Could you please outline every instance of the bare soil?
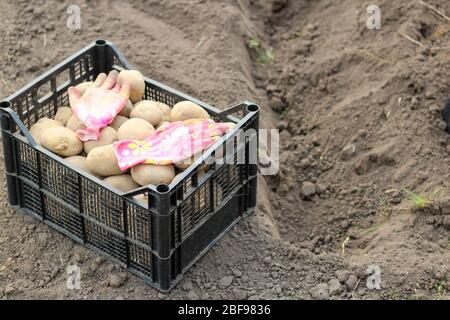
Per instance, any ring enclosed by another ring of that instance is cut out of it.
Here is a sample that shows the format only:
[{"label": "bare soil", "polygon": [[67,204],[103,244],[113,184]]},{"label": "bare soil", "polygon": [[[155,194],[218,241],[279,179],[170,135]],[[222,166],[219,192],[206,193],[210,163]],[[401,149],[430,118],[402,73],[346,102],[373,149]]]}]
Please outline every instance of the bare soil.
[{"label": "bare soil", "polygon": [[[450,95],[450,22],[435,10],[450,16],[450,3],[445,0],[428,0],[434,10],[416,1],[378,1],[382,16],[381,30],[369,30],[366,25],[366,2],[353,0],[335,1],[240,0],[230,2],[209,0],[137,1],[71,1],[81,9],[81,30],[67,29],[67,2],[39,1],[0,1],[0,18],[3,27],[0,33],[0,97],[5,97],[95,39],[102,38],[113,41],[135,67],[146,75],[221,108],[243,100],[253,100],[262,106],[262,127],[280,129],[280,169],[277,175],[260,177],[258,206],[255,214],[240,223],[187,273],[181,283],[168,294],[161,294],[136,277],[33,219],[12,209],[7,203],[4,176],[2,180],[0,219],[0,298],[5,299],[265,299],[373,299],[448,298],[450,251],[450,198],[448,194],[450,170],[450,140],[440,113]],[[82,269],[82,290],[68,290],[66,286],[66,266],[77,263]],[[275,61],[265,64],[258,62],[261,57],[248,46],[248,39],[259,37],[263,49],[273,48]],[[381,289],[372,289],[366,285],[373,274],[369,266],[380,267]],[[411,201],[412,193],[425,200],[422,205]]]}]

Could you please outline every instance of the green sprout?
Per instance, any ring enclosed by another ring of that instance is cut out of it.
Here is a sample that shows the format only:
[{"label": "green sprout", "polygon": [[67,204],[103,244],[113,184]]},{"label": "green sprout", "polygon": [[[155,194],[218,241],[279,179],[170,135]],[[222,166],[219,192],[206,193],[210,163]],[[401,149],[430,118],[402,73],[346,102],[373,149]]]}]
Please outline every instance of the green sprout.
[{"label": "green sprout", "polygon": [[414,209],[423,209],[427,208],[432,204],[435,202],[435,197],[437,192],[433,192],[433,193],[428,195],[426,194],[420,195],[408,190],[404,189],[404,193],[405,191],[408,195],[408,198],[410,202],[411,202]]},{"label": "green sprout", "polygon": [[258,63],[263,64],[268,64],[274,61],[275,59],[275,55],[272,48],[266,49],[262,46],[261,42],[258,37],[254,36],[253,36],[248,40],[247,44],[249,48],[254,50],[257,54],[258,58]]},{"label": "green sprout", "polygon": [[436,294],[437,295],[435,295],[437,299],[441,299],[446,293],[447,289],[447,285],[446,281],[441,281],[437,283],[436,283],[433,288],[435,290]]},{"label": "green sprout", "polygon": [[259,39],[256,37],[255,36],[251,37],[248,41],[248,47],[251,49],[256,49],[260,48],[261,45]]}]

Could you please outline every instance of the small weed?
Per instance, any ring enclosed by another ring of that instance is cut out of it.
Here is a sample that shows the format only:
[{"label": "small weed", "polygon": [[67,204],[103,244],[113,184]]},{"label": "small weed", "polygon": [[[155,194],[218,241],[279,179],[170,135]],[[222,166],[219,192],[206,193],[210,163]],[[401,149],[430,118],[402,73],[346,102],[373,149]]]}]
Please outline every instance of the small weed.
[{"label": "small weed", "polygon": [[249,48],[254,50],[257,54],[258,58],[258,63],[263,64],[268,64],[274,61],[275,59],[275,55],[272,48],[266,49],[262,46],[261,41],[256,36],[252,36],[248,41],[247,44]]},{"label": "small weed", "polygon": [[294,37],[298,38],[302,38],[303,36],[303,31],[298,31],[294,33]]},{"label": "small weed", "polygon": [[447,288],[447,284],[444,280],[437,283],[433,286],[433,288],[436,293],[435,295],[437,299],[439,299],[446,294]]},{"label": "small weed", "polygon": [[435,202],[436,194],[437,196],[437,191],[434,192],[430,194],[423,194],[421,195],[405,189],[402,190],[408,195],[408,198],[412,206],[412,209],[425,209],[429,207]]},{"label": "small weed", "polygon": [[287,108],[283,110],[280,116],[281,118],[285,118],[290,110],[291,109]]},{"label": "small weed", "polygon": [[261,44],[259,39],[256,37],[251,37],[248,41],[248,45],[250,49],[256,49],[260,48]]}]

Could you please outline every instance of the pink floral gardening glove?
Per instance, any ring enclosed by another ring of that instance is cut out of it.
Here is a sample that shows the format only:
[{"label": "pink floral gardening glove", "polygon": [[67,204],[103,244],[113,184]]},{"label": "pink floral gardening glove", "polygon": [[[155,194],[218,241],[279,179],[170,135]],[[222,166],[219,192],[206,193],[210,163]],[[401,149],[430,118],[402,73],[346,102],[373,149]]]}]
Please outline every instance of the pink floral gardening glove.
[{"label": "pink floral gardening glove", "polygon": [[161,127],[143,141],[133,140],[124,140],[116,142],[113,145],[120,169],[124,170],[142,163],[162,165],[166,165],[182,161],[189,158],[203,150],[211,146],[225,133],[235,125],[231,123],[217,123],[210,119],[191,119],[193,120],[180,121],[169,123]]},{"label": "pink floral gardening glove", "polygon": [[118,113],[126,106],[130,93],[130,88],[128,84],[120,85],[116,83],[118,75],[118,71],[112,70],[108,76],[104,73],[100,73],[96,79],[92,87],[87,89],[85,93],[81,96],[80,91],[75,87],[68,88],[69,101],[71,108],[76,117],[85,124],[86,128],[77,130],[77,134],[80,140],[85,141],[94,140],[98,140],[100,134],[100,130],[112,122]]}]

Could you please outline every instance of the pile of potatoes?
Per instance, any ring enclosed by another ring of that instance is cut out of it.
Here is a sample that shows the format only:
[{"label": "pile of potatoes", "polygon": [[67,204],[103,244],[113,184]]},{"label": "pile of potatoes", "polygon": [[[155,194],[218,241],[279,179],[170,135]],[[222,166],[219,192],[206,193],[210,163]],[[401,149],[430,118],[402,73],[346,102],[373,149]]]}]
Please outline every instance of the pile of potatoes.
[{"label": "pile of potatoes", "polygon": [[[142,100],[145,88],[144,78],[137,70],[124,70],[119,73],[118,82],[130,82],[131,91],[130,98],[126,106],[109,125],[101,130],[99,139],[95,141],[81,142],[75,132],[85,126],[73,113],[69,106],[59,108],[53,119],[47,118],[42,118],[30,128],[30,132],[37,143],[52,152],[64,158],[65,161],[101,179],[106,183],[124,192],[146,185],[170,184],[184,170],[189,166],[189,161],[181,164],[160,166],[161,165],[141,164],[125,172],[120,170],[112,145],[115,141],[126,139],[134,139],[143,140],[161,126],[169,122],[191,119],[210,119],[209,114],[202,108],[193,102],[187,101],[179,102],[172,108],[161,102]],[[92,82],[84,82],[77,86],[83,94],[89,88]]]}]

